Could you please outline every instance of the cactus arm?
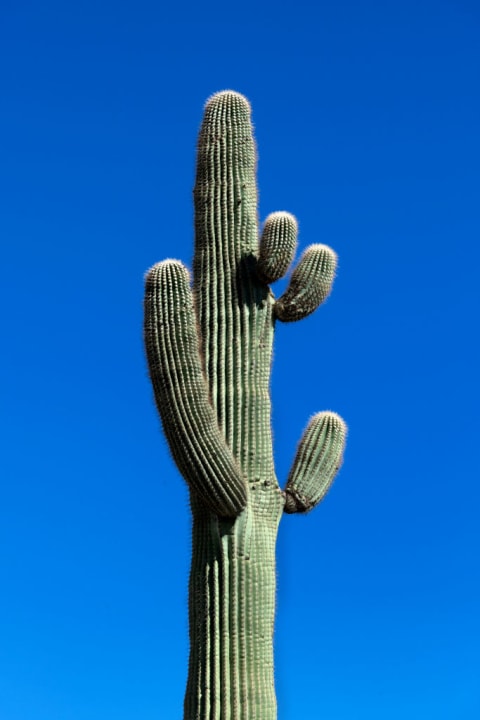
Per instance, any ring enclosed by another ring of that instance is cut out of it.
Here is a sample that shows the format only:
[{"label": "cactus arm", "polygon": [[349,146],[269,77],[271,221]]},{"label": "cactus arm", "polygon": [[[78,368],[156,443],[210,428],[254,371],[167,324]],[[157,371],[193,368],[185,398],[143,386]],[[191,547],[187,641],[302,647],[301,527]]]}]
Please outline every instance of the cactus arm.
[{"label": "cactus arm", "polygon": [[246,506],[247,489],[237,465],[218,428],[214,411],[209,401],[207,387],[202,369],[193,303],[193,297],[190,289],[188,271],[180,262],[168,260],[156,265],[147,273],[145,301],[145,338],[148,363],[156,400],[164,429],[172,454],[183,476],[191,488],[211,511],[221,516],[234,517]]},{"label": "cactus arm", "polygon": [[285,490],[286,498],[285,513],[301,513],[309,511],[321,501],[328,491],[338,470],[342,464],[347,428],[341,417],[331,412],[322,412],[317,414],[310,420],[299,444],[294,462],[290,472]]},{"label": "cactus arm", "polygon": [[297,222],[294,216],[285,212],[277,212],[269,215],[265,222],[260,241],[260,249],[257,267],[257,276],[266,283],[274,282],[284,276],[293,259],[297,244]]},{"label": "cactus arm", "polygon": [[337,257],[334,251],[326,245],[317,244],[311,246],[306,249],[292,274],[289,285],[285,293],[275,303],[274,311],[276,318],[284,322],[300,320],[314,312],[330,293],[337,263]]}]

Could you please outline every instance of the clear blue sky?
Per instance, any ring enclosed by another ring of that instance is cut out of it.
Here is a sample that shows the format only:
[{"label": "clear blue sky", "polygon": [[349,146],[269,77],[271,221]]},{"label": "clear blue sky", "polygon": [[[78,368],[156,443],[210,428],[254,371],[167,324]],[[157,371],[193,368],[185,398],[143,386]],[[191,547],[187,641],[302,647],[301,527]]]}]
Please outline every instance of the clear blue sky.
[{"label": "clear blue sky", "polygon": [[302,428],[313,411],[331,408],[346,417],[350,430],[345,464],[328,498],[310,516],[283,518],[278,545],[278,608],[275,640],[279,720],[476,720],[480,717],[479,324],[480,8],[475,0],[352,0],[176,4],[167,11],[150,0],[68,2],[4,0],[0,14],[0,204],[2,336],[2,439],[0,501],[0,720],[180,720],[187,661],[187,584],[190,542],[187,491],[167,452],[153,404],[142,346],[143,271],[166,256],[191,261],[194,152],[203,103],[214,91],[229,88],[243,92],[252,103],[259,153],[260,217],[274,210],[291,210],[299,219],[301,248],[313,242],[329,243],[339,254],[339,271],[332,296],[321,310],[301,324],[278,327],[272,383],[276,468],[283,483]]}]

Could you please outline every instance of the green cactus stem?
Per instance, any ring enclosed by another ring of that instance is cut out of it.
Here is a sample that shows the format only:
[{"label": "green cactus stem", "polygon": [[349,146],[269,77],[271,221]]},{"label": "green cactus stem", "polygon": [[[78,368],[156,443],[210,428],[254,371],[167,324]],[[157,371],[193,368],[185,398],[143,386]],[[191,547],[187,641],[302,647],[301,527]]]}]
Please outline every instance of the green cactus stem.
[{"label": "green cactus stem", "polygon": [[324,245],[311,245],[295,268],[286,291],[277,301],[268,285],[285,274],[293,258],[297,239],[297,221],[288,213],[274,213],[267,218],[260,239],[257,226],[256,155],[248,101],[236,92],[227,91],[216,94],[207,103],[199,136],[195,190],[195,246],[192,290],[187,269],[178,261],[168,260],[154,266],[147,274],[145,305],[145,344],[155,398],[171,452],[190,490],[193,525],[192,559],[189,590],[190,659],[183,720],[275,720],[277,715],[274,683],[272,642],[275,606],[275,545],[281,514],[309,511],[324,497],[342,461],[346,432],[344,421],[336,413],[322,412],[311,418],[301,441],[284,491],[276,479],[273,460],[269,383],[275,321],[294,321],[310,314],[328,296],[335,272],[336,254]]},{"label": "green cactus stem", "polygon": [[287,290],[275,303],[274,311],[277,318],[285,322],[299,320],[311,314],[329,295],[335,273],[337,258],[333,250],[327,246],[317,244],[307,248],[293,272]]},{"label": "green cactus stem", "polygon": [[285,212],[277,212],[269,215],[266,219],[261,237],[257,267],[257,276],[266,283],[274,282],[284,276],[294,258],[297,242],[297,223],[293,215]]}]

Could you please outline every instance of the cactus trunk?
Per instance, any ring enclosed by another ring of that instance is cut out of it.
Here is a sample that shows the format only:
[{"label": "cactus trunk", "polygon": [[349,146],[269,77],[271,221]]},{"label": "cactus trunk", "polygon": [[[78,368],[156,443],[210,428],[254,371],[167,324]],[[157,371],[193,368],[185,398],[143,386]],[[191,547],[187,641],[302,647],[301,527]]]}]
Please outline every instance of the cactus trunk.
[{"label": "cactus trunk", "polygon": [[250,498],[247,506],[235,520],[223,520],[192,501],[193,519],[193,552],[190,585],[190,630],[191,650],[185,706],[185,720],[273,720],[276,716],[272,644],[275,598],[275,541],[284,501],[274,474],[270,425],[269,379],[273,336],[273,300],[266,285],[258,280],[255,269],[258,235],[256,211],[255,154],[248,107],[242,98],[232,95],[227,102],[211,104],[206,112],[199,139],[196,185],[194,190],[196,241],[194,263],[194,290],[210,396],[219,425],[247,483]]},{"label": "cactus trunk", "polygon": [[194,509],[193,534],[193,552],[190,582],[190,653],[189,672],[185,702],[184,720],[276,720],[276,702],[274,686],[272,641],[275,603],[275,545],[279,520],[283,509],[281,498],[259,491],[255,507],[247,509],[235,520],[223,520]]},{"label": "cactus trunk", "polygon": [[336,261],[335,253],[323,244],[309,247],[297,265],[286,292],[277,301],[268,285],[283,275],[292,261],[296,245],[297,225],[292,215],[283,212],[270,215],[259,239],[257,223],[256,156],[248,102],[240,94],[228,91],[213,96],[207,104],[199,136],[195,190],[195,246],[192,292],[187,269],[178,261],[167,260],[153,267],[147,275],[145,306],[145,343],[156,401],[172,454],[189,486],[193,519],[192,560],[189,591],[190,659],[183,720],[276,720],[272,643],[275,603],[275,545],[281,514],[309,511],[323,498],[341,464],[346,426],[335,413],[318,413],[311,420],[300,443],[285,489],[281,489],[274,472],[269,385],[275,321],[297,321],[314,311],[330,292]]}]

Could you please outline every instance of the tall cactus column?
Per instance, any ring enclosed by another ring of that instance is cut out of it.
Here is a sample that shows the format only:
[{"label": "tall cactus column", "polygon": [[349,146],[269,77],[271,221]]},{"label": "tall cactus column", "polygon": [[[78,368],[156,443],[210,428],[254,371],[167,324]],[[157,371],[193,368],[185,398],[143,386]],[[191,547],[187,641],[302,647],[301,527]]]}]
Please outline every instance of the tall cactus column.
[{"label": "tall cactus column", "polygon": [[183,720],[276,720],[272,641],[275,604],[275,544],[281,514],[309,511],[324,497],[342,460],[346,429],[341,417],[328,411],[312,417],[302,438],[284,491],[278,485],[273,462],[269,384],[274,321],[294,321],[309,315],[329,295],[337,258],[326,245],[314,245],[307,249],[294,270],[286,291],[277,301],[268,285],[284,275],[293,260],[296,247],[297,223],[289,213],[274,213],[267,218],[260,239],[257,230],[256,159],[248,101],[242,96],[229,90],[213,96],[207,103],[199,138],[195,190],[195,248],[192,292],[188,270],[178,261],[168,260],[154,266],[146,276],[145,339],[150,374],[163,427],[174,458],[190,489],[193,524],[192,560],[189,591],[190,659]]}]

